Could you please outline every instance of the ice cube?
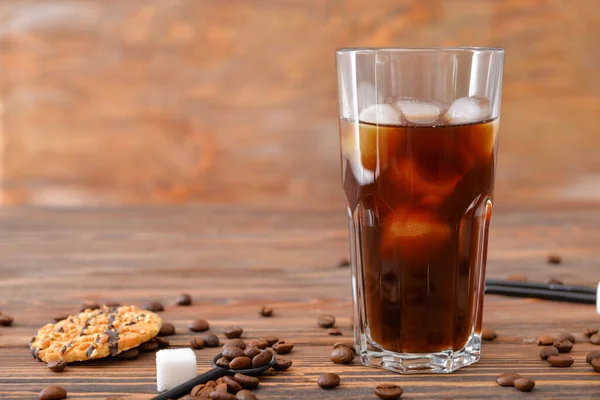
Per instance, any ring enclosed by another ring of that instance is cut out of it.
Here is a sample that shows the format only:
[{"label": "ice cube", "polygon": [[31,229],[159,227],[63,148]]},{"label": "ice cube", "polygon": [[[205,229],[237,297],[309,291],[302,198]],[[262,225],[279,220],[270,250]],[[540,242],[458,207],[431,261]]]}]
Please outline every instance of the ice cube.
[{"label": "ice cube", "polygon": [[439,118],[442,110],[437,104],[421,101],[407,99],[397,100],[396,104],[402,112],[407,121],[417,124],[431,124]]},{"label": "ice cube", "polygon": [[420,165],[419,160],[413,158],[410,160],[400,160],[391,168],[390,179],[393,180],[398,187],[406,187],[409,193],[413,196],[419,197],[423,203],[432,206],[441,204],[442,201],[450,195],[463,175],[463,172],[439,166],[438,170],[427,169]]},{"label": "ice cube", "polygon": [[182,348],[178,349],[173,349],[161,350],[156,353],[157,383],[157,390],[160,392],[169,390],[197,376],[196,356],[193,350],[189,348]]},{"label": "ice cube", "polygon": [[389,104],[375,104],[368,107],[362,110],[359,115],[359,120],[363,122],[379,125],[399,125],[403,122],[403,118],[396,108]]},{"label": "ice cube", "polygon": [[477,97],[472,96],[470,97],[463,97],[454,101],[446,113],[445,117],[448,122],[456,124],[482,121],[490,118],[489,102],[487,98]]}]

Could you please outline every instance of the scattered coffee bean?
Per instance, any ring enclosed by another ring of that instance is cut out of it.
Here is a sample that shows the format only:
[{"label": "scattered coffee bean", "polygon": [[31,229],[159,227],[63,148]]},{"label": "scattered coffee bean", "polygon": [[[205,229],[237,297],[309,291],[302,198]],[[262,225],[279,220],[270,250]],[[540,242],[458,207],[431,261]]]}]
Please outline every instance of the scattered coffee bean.
[{"label": "scattered coffee bean", "polygon": [[51,318],[56,322],[58,322],[66,319],[70,316],[67,314],[57,314]]},{"label": "scattered coffee bean", "polygon": [[206,384],[206,386],[210,387],[215,388],[217,385],[216,381],[212,380],[209,380]]},{"label": "scattered coffee bean", "polygon": [[280,357],[279,356],[276,360],[275,364],[273,365],[273,369],[277,371],[284,371],[288,369],[293,365],[292,361],[286,358]]},{"label": "scattered coffee bean", "polygon": [[587,363],[591,363],[591,361],[595,359],[600,358],[600,351],[590,351],[586,356],[586,361]]},{"label": "scattered coffee bean", "polygon": [[12,325],[14,321],[13,317],[3,314],[1,315],[0,316],[0,326],[4,326],[7,327]]},{"label": "scattered coffee bean", "polygon": [[195,337],[190,340],[190,346],[194,349],[203,349],[205,346],[204,340],[200,337]]},{"label": "scattered coffee bean", "polygon": [[[210,387],[206,384],[200,384],[195,386],[194,386],[190,392],[190,395],[200,397],[208,388],[211,392],[212,391],[212,387]],[[208,395],[208,393],[205,394]]]},{"label": "scattered coffee bean", "polygon": [[214,391],[209,394],[209,398],[213,400],[236,400],[236,399],[235,395],[226,392],[218,391]]},{"label": "scattered coffee bean", "polygon": [[279,338],[272,336],[265,336],[267,337],[263,337],[259,338],[259,340],[268,342],[267,343],[268,347],[272,347],[271,346],[279,341]]},{"label": "scattered coffee bean", "polygon": [[239,356],[241,357],[237,357],[230,361],[229,366],[231,369],[236,370],[240,370],[252,368],[252,361],[253,360],[248,357],[244,356]]},{"label": "scattered coffee bean", "polygon": [[227,386],[229,392],[234,394],[242,390],[242,387],[233,377],[229,376],[224,376],[223,379],[222,377],[223,381]]},{"label": "scattered coffee bean", "polygon": [[257,388],[259,384],[259,380],[258,378],[246,375],[240,373],[236,373],[233,377],[233,378],[242,388],[251,390]]},{"label": "scattered coffee bean", "polygon": [[215,334],[208,332],[209,333],[205,333],[200,337],[202,338],[204,342],[206,347],[218,347],[220,342],[219,343],[219,339]]},{"label": "scattered coffee bean", "polygon": [[500,374],[496,379],[496,382],[501,386],[507,387],[508,386],[514,386],[514,382],[517,378],[518,380],[522,376],[515,372],[508,372]]},{"label": "scattered coffee bean", "polygon": [[223,378],[219,378],[216,382],[215,390],[221,392],[227,392],[227,385],[223,382]]},{"label": "scattered coffee bean", "polygon": [[235,399],[238,400],[257,400],[257,398],[251,391],[244,389],[243,389],[236,394]]},{"label": "scattered coffee bean", "polygon": [[542,346],[549,346],[553,344],[554,343],[554,339],[552,336],[548,335],[540,335],[536,340],[536,344]]},{"label": "scattered coffee bean", "polygon": [[559,352],[560,353],[567,353],[571,351],[573,347],[573,343],[571,341],[567,340],[560,340],[556,339],[553,345]]},{"label": "scattered coffee bean", "polygon": [[236,326],[232,326],[224,328],[223,332],[228,339],[231,339],[238,338],[242,335],[243,331],[242,327]]},{"label": "scattered coffee bean", "polygon": [[334,326],[336,321],[334,316],[328,315],[322,315],[317,318],[317,324],[322,328],[330,328]]},{"label": "scattered coffee bean", "polygon": [[229,346],[238,347],[243,350],[247,348],[247,344],[241,339],[235,338],[237,339],[232,339],[225,343],[224,346],[225,347]]},{"label": "scattered coffee bean", "polygon": [[514,387],[520,391],[524,392],[528,392],[532,390],[535,386],[535,382],[533,380],[526,378],[522,377],[517,379],[514,382]]},{"label": "scattered coffee bean", "polygon": [[192,304],[192,299],[190,295],[186,293],[181,293],[176,299],[176,304],[182,306],[188,306]]},{"label": "scattered coffee bean", "polygon": [[295,346],[291,343],[288,343],[284,341],[280,341],[275,344],[272,347],[275,352],[279,354],[286,354],[290,352],[293,348]]},{"label": "scattered coffee bean", "polygon": [[208,330],[209,328],[209,324],[206,320],[202,319],[198,319],[191,322],[188,326],[191,331],[196,332],[203,332]]},{"label": "scattered coffee bean", "polygon": [[595,333],[597,334],[593,334],[589,339],[589,342],[595,345],[600,345],[600,333]]},{"label": "scattered coffee bean", "polygon": [[248,357],[253,358],[257,355],[261,353],[261,351],[258,347],[254,346],[247,346],[245,350],[243,350],[243,354]]},{"label": "scattered coffee bean", "polygon": [[317,382],[320,387],[324,389],[331,389],[337,387],[340,383],[340,376],[334,373],[322,373],[324,374],[320,375]]},{"label": "scattered coffee bean", "polygon": [[138,357],[140,353],[140,352],[137,348],[134,348],[127,350],[120,353],[118,356],[119,359],[134,359]]},{"label": "scattered coffee bean", "polygon": [[114,301],[109,301],[104,303],[105,306],[113,308],[114,307],[120,307],[122,303]]},{"label": "scattered coffee bean", "polygon": [[[183,400],[198,400],[203,398],[199,396],[193,396],[190,394],[183,396],[182,399]],[[208,395],[209,394],[205,395],[208,396]],[[207,398],[209,397],[204,397]]]},{"label": "scattered coffee bean", "polygon": [[540,352],[540,358],[544,360],[547,360],[549,356],[554,356],[559,355],[559,353],[558,349],[552,346],[549,346],[542,348]]},{"label": "scattered coffee bean", "polygon": [[145,304],[144,304],[142,308],[145,310],[151,311],[154,312],[159,312],[164,311],[164,309],[163,305],[159,302],[149,302]]},{"label": "scattered coffee bean", "polygon": [[354,343],[350,342],[339,342],[334,344],[333,349],[337,349],[339,347],[343,346],[349,348],[355,355],[357,354],[356,351]]},{"label": "scattered coffee bean", "polygon": [[83,312],[88,309],[91,310],[95,310],[100,308],[100,306],[97,302],[89,301],[85,301],[80,305],[79,310],[81,312]]},{"label": "scattered coffee bean", "polygon": [[336,328],[329,328],[327,331],[328,334],[334,336],[341,336],[342,334],[342,332]]},{"label": "scattered coffee bean", "polygon": [[229,362],[225,357],[221,357],[214,363],[218,366],[224,368],[229,368]]},{"label": "scattered coffee bean", "polygon": [[568,367],[572,365],[574,361],[570,356],[566,355],[559,355],[555,356],[549,356],[547,360],[550,365],[554,367]]},{"label": "scattered coffee bean", "polygon": [[138,348],[141,352],[148,352],[157,350],[159,347],[158,343],[157,338],[153,338],[141,344]]},{"label": "scattered coffee bean", "polygon": [[600,359],[598,358],[591,360],[591,365],[595,372],[600,372]]},{"label": "scattered coffee bean", "polygon": [[575,337],[570,333],[566,332],[560,334],[555,338],[559,340],[559,341],[566,340],[567,340],[574,344],[575,342]]},{"label": "scattered coffee bean", "polygon": [[39,400],[61,400],[67,398],[67,391],[63,388],[59,386],[53,385],[54,386],[49,386],[45,388],[40,392],[39,396]]},{"label": "scattered coffee bean", "polygon": [[548,281],[549,284],[558,285],[563,285],[564,283],[563,281],[558,278],[554,277],[551,277]]},{"label": "scattered coffee bean", "polygon": [[252,340],[247,342],[247,345],[252,346],[254,346],[262,350],[265,350],[268,346],[269,348],[268,342],[264,340]]},{"label": "scattered coffee bean", "polygon": [[528,277],[524,275],[515,274],[508,277],[507,280],[511,281],[526,282],[528,281]]},{"label": "scattered coffee bean", "polygon": [[334,349],[330,354],[330,358],[334,363],[341,364],[347,364],[352,363],[354,359],[356,354],[353,350],[346,346],[340,346]]},{"label": "scattered coffee bean", "polygon": [[263,352],[252,359],[252,367],[254,368],[258,368],[266,365],[270,363],[273,357],[272,353],[268,351],[263,351]]},{"label": "scattered coffee bean", "polygon": [[265,306],[263,306],[259,312],[259,314],[263,317],[271,317],[273,314],[273,308]]},{"label": "scattered coffee bean", "polygon": [[171,336],[175,334],[175,329],[174,325],[168,322],[163,322],[159,331],[158,336]]},{"label": "scattered coffee bean", "polygon": [[547,258],[547,262],[550,264],[559,264],[562,262],[562,258],[560,255],[556,254],[549,254]]},{"label": "scattered coffee bean", "polygon": [[481,336],[483,340],[485,340],[489,341],[493,340],[497,337],[497,333],[496,332],[493,328],[485,326],[482,329]]},{"label": "scattered coffee bean", "polygon": [[400,386],[392,384],[382,384],[375,387],[374,394],[381,399],[386,400],[395,400],[399,398],[402,394],[403,390]]},{"label": "scattered coffee bean", "polygon": [[589,338],[593,335],[599,332],[599,329],[595,328],[585,328],[583,334],[588,338]]},{"label": "scattered coffee bean", "polygon": [[222,356],[226,358],[230,361],[234,359],[234,358],[246,356],[244,350],[240,349],[239,347],[231,346],[224,346],[222,352]]},{"label": "scattered coffee bean", "polygon": [[61,372],[66,368],[67,364],[67,362],[63,360],[55,360],[57,361],[52,361],[47,364],[48,369],[49,369],[53,372]]},{"label": "scattered coffee bean", "polygon": [[350,260],[347,258],[342,258],[338,263],[338,267],[349,267],[351,264]]}]

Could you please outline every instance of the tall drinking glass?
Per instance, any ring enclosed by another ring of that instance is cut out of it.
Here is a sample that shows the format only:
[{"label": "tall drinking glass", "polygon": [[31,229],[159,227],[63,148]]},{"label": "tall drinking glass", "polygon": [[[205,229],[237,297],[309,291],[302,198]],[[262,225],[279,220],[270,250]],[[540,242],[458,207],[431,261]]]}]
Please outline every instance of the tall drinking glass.
[{"label": "tall drinking glass", "polygon": [[337,50],[343,185],[350,225],[354,306],[354,333],[362,363],[402,373],[436,372],[447,373],[478,361],[480,356],[482,312],[489,223],[491,219],[504,53],[502,49],[482,48],[358,49]]}]

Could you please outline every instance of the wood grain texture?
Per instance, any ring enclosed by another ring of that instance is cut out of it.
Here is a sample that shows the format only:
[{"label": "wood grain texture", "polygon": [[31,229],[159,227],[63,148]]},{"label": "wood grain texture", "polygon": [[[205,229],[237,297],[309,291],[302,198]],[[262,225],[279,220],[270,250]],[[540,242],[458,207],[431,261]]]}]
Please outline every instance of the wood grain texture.
[{"label": "wood grain texture", "polygon": [[[290,356],[295,365],[286,373],[268,373],[256,393],[262,399],[373,399],[372,390],[379,383],[397,383],[404,386],[406,399],[557,398],[590,399],[600,397],[600,377],[584,362],[585,354],[596,347],[584,342],[582,332],[586,326],[600,327],[600,319],[592,306],[486,296],[484,323],[497,328],[499,339],[484,343],[481,362],[451,375],[403,376],[358,365],[338,366],[327,359],[333,343],[351,338],[349,325],[351,309],[350,269],[337,267],[337,261],[348,252],[345,213],[324,210],[300,211],[284,208],[209,206],[203,207],[60,210],[17,208],[0,210],[0,310],[15,317],[14,327],[0,327],[0,399],[31,399],[47,384],[61,384],[69,390],[69,399],[100,399],[116,394],[131,398],[149,399],[155,390],[154,354],[144,354],[132,361],[97,361],[69,367],[63,374],[52,373],[41,363],[32,360],[27,347],[28,338],[55,313],[75,311],[82,300],[109,301],[138,304],[155,299],[168,305],[160,317],[175,324],[178,334],[168,339],[176,346],[187,346],[192,334],[185,328],[191,319],[206,318],[222,339],[221,328],[235,323],[245,328],[244,338],[275,335],[297,344]],[[573,211],[516,211],[494,215],[487,276],[501,278],[518,273],[543,282],[553,275],[569,283],[593,285],[599,280],[600,252],[597,241],[600,213],[596,208]],[[531,343],[539,333],[557,334],[565,330],[573,332],[578,340],[573,351],[575,365],[567,369],[552,369],[538,358],[539,347]],[[535,392],[530,394],[497,386],[494,380],[499,373],[513,370],[537,380]],[[330,337],[314,323],[319,312],[336,315],[343,337]],[[333,391],[324,391],[315,384],[321,372],[339,372],[343,384]],[[197,350],[200,371],[206,369],[216,349]],[[195,300],[190,308],[173,305],[180,292],[189,292]],[[561,265],[546,265],[546,255],[550,252],[562,254],[564,261]],[[273,318],[260,318],[257,311],[266,303],[276,309]]]},{"label": "wood grain texture", "polygon": [[596,154],[600,139],[596,129],[600,120],[600,63],[596,42],[600,32],[600,2],[589,0],[427,0],[225,0],[4,0],[0,5],[0,99],[2,110],[0,137],[0,183],[2,204],[83,205],[180,203],[281,204],[303,205],[310,202],[333,205],[341,203],[334,49],[351,46],[425,46],[492,45],[506,48],[506,60],[496,203],[503,207],[548,204],[592,205],[600,203],[600,162]]}]

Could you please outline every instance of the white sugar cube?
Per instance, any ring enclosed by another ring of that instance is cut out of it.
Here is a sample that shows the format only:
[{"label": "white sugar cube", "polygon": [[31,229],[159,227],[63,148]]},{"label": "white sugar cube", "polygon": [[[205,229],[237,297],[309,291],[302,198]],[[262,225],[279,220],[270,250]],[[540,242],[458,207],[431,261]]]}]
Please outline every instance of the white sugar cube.
[{"label": "white sugar cube", "polygon": [[157,390],[160,392],[169,390],[197,376],[196,356],[193,350],[189,348],[183,348],[179,349],[173,349],[161,350],[156,353],[157,383]]}]

